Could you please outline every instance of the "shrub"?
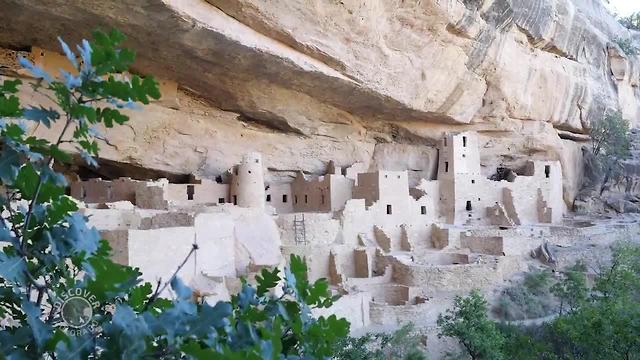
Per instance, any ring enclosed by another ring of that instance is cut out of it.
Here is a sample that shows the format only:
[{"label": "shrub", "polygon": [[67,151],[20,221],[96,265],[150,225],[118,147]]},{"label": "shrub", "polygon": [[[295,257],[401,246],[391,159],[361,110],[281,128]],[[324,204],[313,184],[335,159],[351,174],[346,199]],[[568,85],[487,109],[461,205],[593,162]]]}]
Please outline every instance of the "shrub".
[{"label": "shrub", "polygon": [[622,25],[631,30],[640,31],[640,12],[636,12],[626,17],[620,18],[619,21]]},{"label": "shrub", "polygon": [[505,339],[498,329],[495,323],[487,318],[487,303],[484,298],[478,291],[474,290],[466,297],[457,296],[454,300],[454,307],[447,310],[445,314],[440,314],[436,323],[440,328],[439,337],[452,337],[457,339],[464,348],[467,354],[473,359],[503,359],[502,349]]},{"label": "shrub", "polygon": [[409,322],[391,334],[379,333],[375,334],[369,333],[361,337],[356,338],[350,337],[344,339],[337,344],[334,359],[341,360],[426,360],[427,357],[422,344],[420,335],[414,331],[414,325]]},{"label": "shrub", "polygon": [[634,45],[632,40],[629,38],[625,38],[617,37],[615,38],[614,38],[613,42],[617,44],[625,54],[631,56],[638,55],[639,53],[639,49]]},{"label": "shrub", "polygon": [[590,133],[592,141],[592,153],[595,158],[597,167],[603,178],[600,190],[601,195],[604,191],[609,181],[619,177],[623,170],[622,162],[630,157],[630,126],[628,121],[623,118],[621,112],[607,112],[602,119],[593,123]]},{"label": "shrub", "polygon": [[552,314],[555,307],[556,302],[550,291],[551,281],[551,274],[547,271],[537,271],[526,274],[522,283],[504,289],[494,309],[494,313],[501,319],[509,321],[538,318]]},{"label": "shrub", "polygon": [[565,313],[565,311],[573,311],[579,307],[587,298],[587,294],[586,275],[585,276],[586,267],[583,263],[579,262],[563,271],[561,280],[554,284],[550,291],[560,300],[559,309],[559,314],[561,315]]}]

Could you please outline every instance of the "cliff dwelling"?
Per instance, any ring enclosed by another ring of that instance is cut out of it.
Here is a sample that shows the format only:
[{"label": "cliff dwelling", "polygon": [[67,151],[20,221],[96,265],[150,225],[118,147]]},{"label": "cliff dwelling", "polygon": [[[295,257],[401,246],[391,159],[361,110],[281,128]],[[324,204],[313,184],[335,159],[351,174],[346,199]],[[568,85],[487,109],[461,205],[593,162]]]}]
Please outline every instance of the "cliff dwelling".
[{"label": "cliff dwelling", "polygon": [[[0,81],[20,79],[25,85],[16,98],[26,104],[44,104],[29,110],[46,112],[54,99],[35,89],[39,79],[15,60],[25,58],[42,70],[64,77],[83,73],[59,50],[58,35],[75,44],[90,36],[95,24],[120,29],[138,56],[129,70],[115,73],[114,80],[154,75],[162,96],[144,99],[140,108],[124,102],[118,107],[129,119],[121,127],[95,123],[90,129],[100,150],[94,165],[85,161],[90,154],[63,141],[55,145],[71,154],[67,165],[49,160],[69,185],[65,196],[111,246],[115,262],[139,269],[144,280],[154,284],[177,275],[207,304],[230,300],[246,283],[255,284],[263,269],[286,269],[292,253],[305,259],[310,282],[327,278],[332,295],[340,296],[330,308],[315,309],[313,315],[335,315],[349,320],[351,335],[392,331],[409,322],[416,325],[433,359],[441,358],[459,346],[438,338],[438,316],[455,304],[456,298],[477,289],[487,301],[490,320],[504,320],[495,310],[506,291],[531,273],[544,272],[558,280],[572,264],[585,264],[585,282],[591,286],[597,276],[595,266],[611,260],[611,244],[640,242],[640,32],[622,25],[599,0],[481,0],[365,1],[164,0],[47,2],[0,0],[5,18],[0,29]],[[630,141],[609,169],[595,150],[594,129],[612,114],[620,118]],[[25,120],[25,134],[55,143],[57,127]],[[558,316],[553,311],[535,318],[518,317],[516,325],[538,324]],[[170,287],[156,297],[172,297]]]},{"label": "cliff dwelling", "polygon": [[[446,133],[440,141],[437,179],[423,180],[410,189],[407,171],[379,170],[366,173],[359,164],[342,169],[333,162],[327,163],[327,174],[310,178],[299,171],[291,183],[266,183],[263,175],[265,166],[260,153],[249,153],[226,173],[229,183],[206,179],[190,184],[174,184],[167,180],[143,181],[129,179],[76,181],[71,184],[71,195],[86,204],[85,213],[111,244],[119,261],[139,268],[149,281],[166,276],[172,269],[168,255],[188,250],[194,241],[198,244],[200,257],[184,278],[215,301],[228,299],[241,276],[251,276],[263,267],[282,266],[285,256],[292,253],[307,257],[311,279],[329,278],[338,291],[344,294],[335,309],[359,327],[387,324],[389,314],[396,313],[395,321],[409,321],[427,304],[416,299],[432,297],[434,293],[498,284],[525,265],[517,260],[543,244],[541,234],[559,228],[566,210],[562,194],[562,172],[559,162],[537,160],[526,163],[530,175],[517,175],[514,179],[495,181],[481,175],[478,134],[468,131],[460,133]],[[514,232],[530,233],[525,238],[512,236]],[[452,282],[451,277],[463,273],[467,274]]]}]

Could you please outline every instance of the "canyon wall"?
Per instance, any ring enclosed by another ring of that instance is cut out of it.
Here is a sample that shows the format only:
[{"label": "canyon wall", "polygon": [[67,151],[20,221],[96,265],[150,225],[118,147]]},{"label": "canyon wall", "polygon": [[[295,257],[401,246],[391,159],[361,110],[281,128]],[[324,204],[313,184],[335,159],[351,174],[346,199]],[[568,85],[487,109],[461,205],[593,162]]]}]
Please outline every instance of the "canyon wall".
[{"label": "canyon wall", "polygon": [[[268,172],[267,181],[289,181],[298,169],[310,174],[323,174],[330,159],[344,167],[360,161],[371,169],[410,170],[412,182],[434,178],[437,164],[436,140],[446,131],[479,131],[482,171],[489,177],[499,165],[518,169],[528,159],[560,160],[563,169],[565,202],[571,204],[582,179],[582,150],[591,122],[600,119],[608,109],[620,110],[635,126],[640,120],[640,57],[625,55],[612,39],[633,36],[604,9],[599,0],[288,0],[125,0],[119,1],[1,0],[0,48],[19,51],[35,46],[56,51],[58,34],[72,44],[91,34],[91,29],[116,27],[128,35],[127,45],[137,50],[136,71],[179,83],[175,105],[157,103],[133,113],[129,125],[105,132],[109,140],[101,146],[105,168],[123,172],[103,175],[134,175],[141,168],[177,175],[190,174],[213,178],[236,163],[249,151],[261,151]],[[0,74],[11,76],[13,64],[0,64]],[[22,94],[24,102],[45,101],[28,92]]]}]

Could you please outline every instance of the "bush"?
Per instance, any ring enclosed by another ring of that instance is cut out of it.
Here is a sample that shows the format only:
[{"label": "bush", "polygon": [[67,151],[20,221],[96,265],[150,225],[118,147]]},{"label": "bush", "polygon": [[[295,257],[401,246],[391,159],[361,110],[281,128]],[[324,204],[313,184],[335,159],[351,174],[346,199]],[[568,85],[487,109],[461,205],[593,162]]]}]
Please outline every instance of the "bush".
[{"label": "bush", "polygon": [[504,353],[508,358],[525,359],[640,359],[640,301],[640,246],[623,243],[614,246],[612,263],[597,270],[595,285],[590,294],[585,286],[584,265],[578,264],[564,271],[562,280],[557,284],[562,291],[555,290],[563,299],[569,310],[562,312],[555,320],[540,326],[524,327],[501,325],[500,329],[506,339]]},{"label": "bush", "polygon": [[552,314],[555,307],[556,302],[552,295],[550,290],[551,282],[551,274],[547,271],[539,271],[526,274],[522,284],[515,285],[504,289],[493,312],[501,319],[509,321],[538,318]]},{"label": "bush", "polygon": [[349,337],[344,339],[337,344],[334,359],[341,360],[426,360],[427,357],[419,334],[415,332],[413,324],[409,323],[403,326],[391,334],[372,334],[370,333],[358,338]]},{"label": "bush", "polygon": [[615,179],[621,175],[623,170],[622,162],[630,157],[630,147],[631,139],[629,122],[623,118],[621,112],[607,112],[603,119],[593,123],[590,133],[592,141],[592,153],[595,158],[595,165],[603,178],[600,190],[601,195],[604,191],[609,181]]},{"label": "bush", "polygon": [[626,17],[620,18],[619,21],[622,25],[631,30],[640,31],[640,12],[636,12]]},{"label": "bush", "polygon": [[[240,291],[231,301],[210,305],[201,301],[177,276],[180,267],[164,282],[142,284],[139,270],[113,263],[109,257],[110,249],[95,228],[89,228],[75,201],[65,194],[65,177],[53,170],[54,163],[71,163],[72,156],[61,148],[62,144],[75,147],[88,164],[97,166],[98,147],[96,126],[108,128],[126,123],[130,119],[119,110],[160,98],[157,82],[151,77],[123,76],[135,59],[134,51],[118,47],[125,37],[114,30],[109,33],[95,32],[93,42],[83,41],[76,54],[60,39],[61,47],[78,75],[62,71],[58,79],[23,58],[19,61],[38,79],[30,86],[56,104],[52,108],[38,104],[22,106],[17,96],[21,80],[5,80],[0,86],[0,117],[11,121],[0,121],[0,211],[0,242],[8,244],[0,249],[0,359],[132,359],[147,358],[170,359],[196,358],[239,359],[324,359],[331,356],[335,342],[348,335],[349,323],[334,316],[313,318],[311,309],[331,307],[334,299],[324,278],[312,283],[307,280],[307,266],[301,258],[293,256],[283,275],[279,269],[261,271],[255,287],[244,282]],[[21,119],[61,130],[55,143],[30,135]],[[159,296],[169,287],[173,290],[174,299],[164,299]],[[199,249],[195,243],[182,264]]]},{"label": "bush", "polygon": [[464,348],[467,354],[473,359],[492,359],[496,360],[503,359],[502,348],[506,339],[498,329],[495,323],[487,318],[487,302],[479,292],[474,290],[466,297],[456,296],[454,300],[454,307],[438,317],[437,324],[440,328],[439,337],[452,337],[457,339]]},{"label": "bush", "polygon": [[639,54],[639,50],[635,45],[634,47],[633,41],[629,38],[625,38],[618,37],[614,38],[613,42],[617,44],[625,54],[631,56],[637,55]]}]

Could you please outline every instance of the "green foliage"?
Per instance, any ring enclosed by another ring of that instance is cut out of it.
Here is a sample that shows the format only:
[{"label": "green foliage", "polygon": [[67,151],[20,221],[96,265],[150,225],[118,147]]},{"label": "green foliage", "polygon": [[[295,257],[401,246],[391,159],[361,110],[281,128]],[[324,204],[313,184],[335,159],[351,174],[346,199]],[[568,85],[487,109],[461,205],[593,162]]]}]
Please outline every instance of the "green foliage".
[{"label": "green foliage", "polygon": [[549,271],[538,271],[527,273],[524,278],[522,284],[518,284],[504,289],[493,312],[501,319],[509,321],[543,317],[552,314],[555,309],[555,300],[552,295],[550,290],[551,282],[551,276]]},{"label": "green foliage", "polygon": [[500,323],[498,325],[500,332],[505,336],[505,342],[503,348],[503,354],[506,359],[530,360],[547,359],[556,359],[549,340],[541,338],[547,333],[541,330],[545,327],[524,327],[510,324]]},{"label": "green foliage", "polygon": [[636,12],[626,17],[620,18],[619,21],[622,25],[631,30],[633,30],[640,31],[640,12]]},{"label": "green foliage", "polygon": [[349,337],[343,339],[337,343],[335,348],[334,359],[341,360],[426,360],[427,358],[420,336],[414,330],[413,324],[409,323],[403,326],[391,334],[381,333],[374,334],[370,333],[358,338]]},{"label": "green foliage", "polygon": [[630,126],[628,121],[623,118],[621,112],[608,112],[602,120],[594,122],[591,129],[590,134],[592,141],[592,153],[595,157],[597,167],[604,176],[601,187],[600,194],[604,191],[609,181],[618,177],[622,173],[623,169],[622,162],[630,157]]},{"label": "green foliage", "polygon": [[[561,280],[553,286],[554,292],[562,298],[565,309],[553,321],[537,326],[524,327],[512,325],[500,324],[499,328],[506,341],[501,351],[504,358],[515,359],[619,359],[640,360],[640,246],[623,243],[613,247],[613,257],[610,265],[601,267],[597,273],[593,289],[587,289],[584,272],[586,267],[579,263],[564,271]],[[476,311],[481,313],[482,309],[478,307]]]},{"label": "green foliage", "polygon": [[[125,38],[118,30],[107,33],[97,31],[92,42],[84,40],[75,53],[60,39],[62,50],[76,71],[72,74],[61,70],[59,77],[54,77],[25,59],[19,61],[37,80],[29,85],[54,103],[46,107],[41,104],[22,106],[17,95],[22,82],[18,80],[5,80],[0,86],[0,205],[0,241],[9,244],[0,250],[0,320],[9,324],[0,328],[0,359],[55,358],[59,359],[112,358],[130,359],[147,358],[172,359],[325,359],[331,355],[336,342],[348,335],[349,323],[334,316],[314,318],[311,309],[330,307],[335,299],[326,280],[308,282],[306,263],[300,258],[293,255],[282,277],[279,269],[265,270],[257,278],[257,288],[244,282],[240,292],[229,302],[220,302],[214,305],[204,303],[176,276],[181,267],[163,284],[142,284],[139,270],[111,262],[110,248],[94,228],[88,227],[74,200],[65,195],[66,178],[53,170],[53,163],[71,162],[71,156],[62,149],[61,144],[74,146],[88,164],[95,165],[99,149],[97,124],[109,128],[126,123],[130,118],[119,109],[134,107],[160,97],[157,82],[151,77],[140,78],[137,74],[128,79],[122,75],[135,60],[135,52],[118,47]],[[79,291],[96,302],[91,319],[95,325],[73,334],[60,319],[61,313],[59,305],[68,293]],[[55,143],[29,135],[24,120],[50,127],[59,122],[61,131]],[[159,297],[169,285],[173,291],[174,300]],[[195,243],[183,263],[198,249]]]},{"label": "green foliage", "polygon": [[625,54],[631,56],[638,55],[640,50],[634,45],[632,39],[628,38],[617,37],[613,39],[613,42],[616,43]]},{"label": "green foliage", "polygon": [[620,112],[608,112],[602,120],[593,123],[590,133],[592,140],[592,153],[597,156],[602,155],[622,159],[626,159],[630,154],[630,126],[628,120],[625,120]]},{"label": "green foliage", "polygon": [[552,293],[560,300],[559,313],[561,316],[567,311],[571,312],[575,311],[578,307],[586,301],[588,292],[586,281],[586,267],[583,263],[579,262],[565,270],[562,275],[562,280],[553,285],[551,289]]},{"label": "green foliage", "polygon": [[439,337],[452,337],[457,339],[472,359],[493,359],[498,360],[503,358],[502,348],[505,341],[503,334],[499,331],[495,323],[488,318],[487,313],[487,302],[484,298],[478,291],[474,290],[466,297],[457,296],[454,300],[454,307],[438,317],[437,324],[440,328]]}]

